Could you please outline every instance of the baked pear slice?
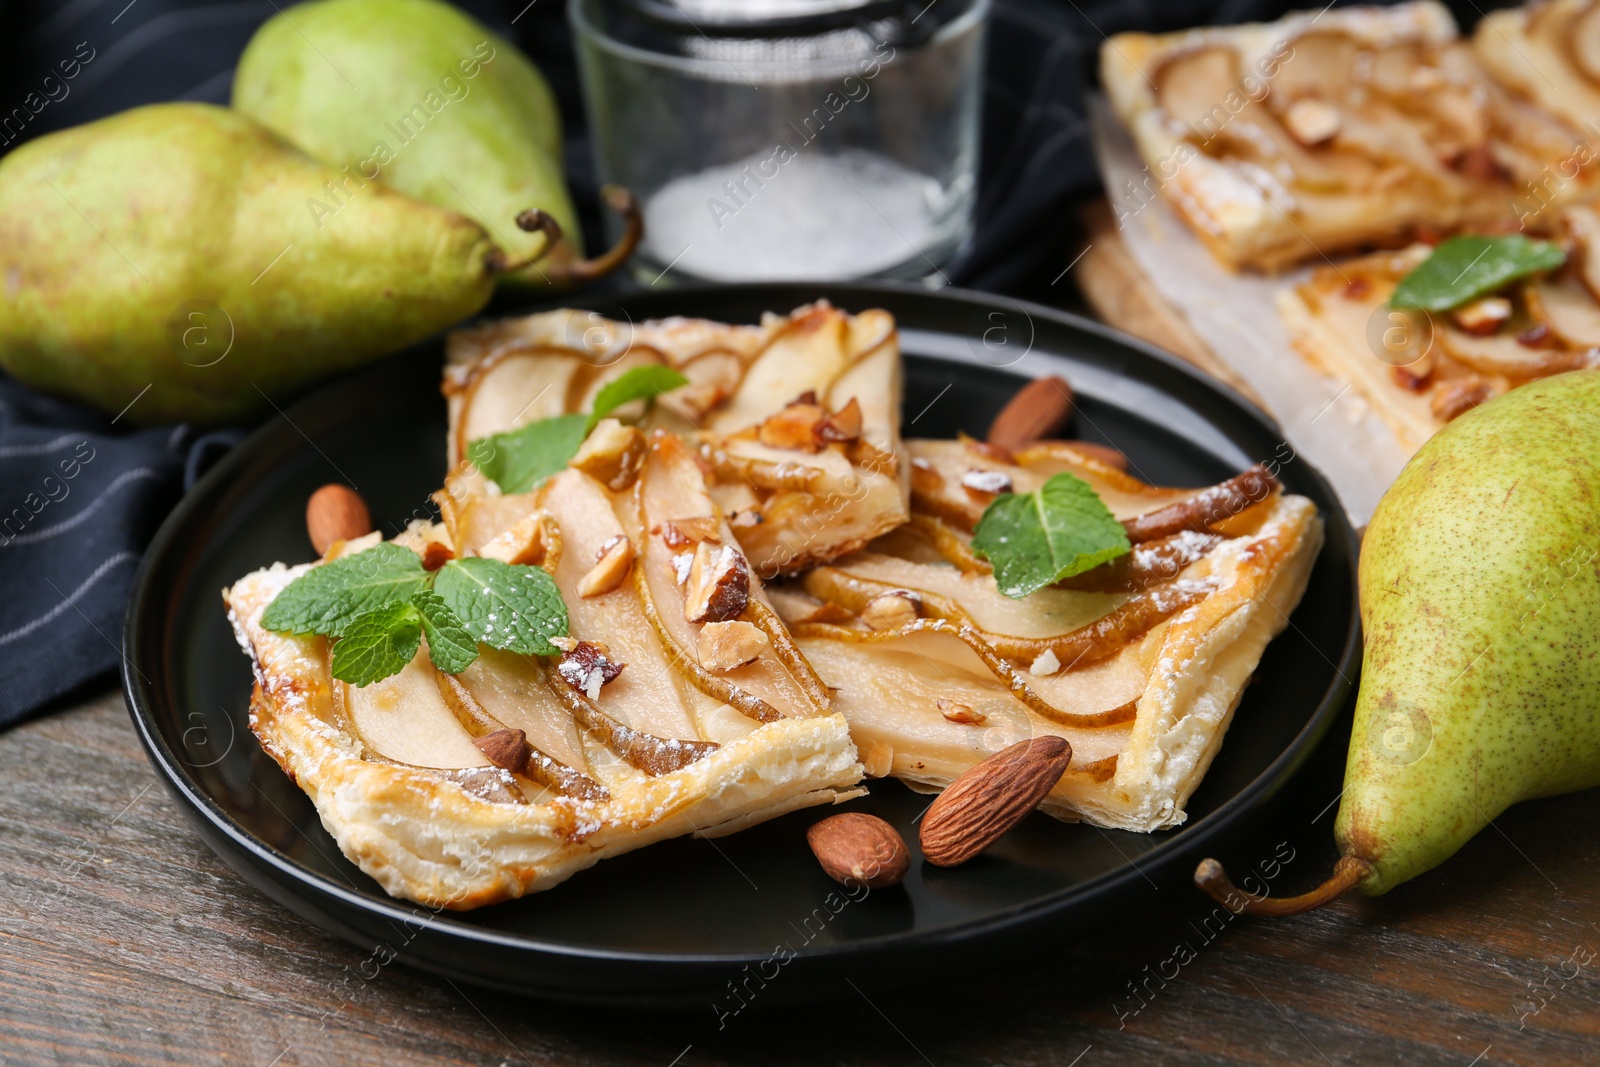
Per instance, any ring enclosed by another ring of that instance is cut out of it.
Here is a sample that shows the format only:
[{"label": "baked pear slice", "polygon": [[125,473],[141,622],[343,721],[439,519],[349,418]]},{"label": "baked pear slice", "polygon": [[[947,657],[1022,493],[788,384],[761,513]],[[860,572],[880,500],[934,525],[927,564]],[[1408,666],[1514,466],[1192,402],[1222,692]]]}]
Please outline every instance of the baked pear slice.
[{"label": "baked pear slice", "polygon": [[[330,639],[265,630],[261,614],[289,583],[323,563],[259,570],[223,592],[230,619],[257,672],[249,725],[265,749],[307,793],[342,851],[391,894],[434,907],[469,909],[551,887],[603,858],[682,834],[720,835],[795,809],[853,798],[863,773],[845,721],[783,628],[706,487],[694,458],[676,436],[657,435],[633,487],[617,492],[579,470],[566,470],[526,495],[440,494],[443,523],[416,523],[394,541],[430,561],[477,556],[546,569],[566,605],[569,626],[558,656],[521,655],[482,646],[475,661],[455,675],[434,667],[425,641],[400,672],[361,687],[331,677]],[[332,547],[329,558],[349,556],[379,543],[376,535]]]},{"label": "baked pear slice", "polygon": [[[1203,491],[1152,487],[1065,445],[1043,444],[1011,456],[972,441],[911,441],[914,517],[909,524],[853,554],[773,588],[773,602],[847,717],[868,775],[899,777],[914,788],[940,790],[973,765],[1020,740],[1051,733],[1068,739],[1073,760],[1040,809],[1058,818],[1141,832],[1176,826],[1185,820],[1184,806],[1219,749],[1235,707],[1268,642],[1285,627],[1302,594],[1322,538],[1322,523],[1309,500],[1287,494],[1259,467]],[[971,549],[971,531],[997,492],[1031,492],[1063,470],[1087,481],[1125,528],[1134,550],[1111,562],[1017,600],[1000,594],[987,563]]]},{"label": "baked pear slice", "polygon": [[647,414],[638,402],[615,413],[626,423],[671,430],[692,443],[707,473],[711,494],[732,521],[751,567],[765,579],[836,558],[906,521],[909,515],[907,478],[899,432],[902,381],[898,337],[892,317],[879,309],[848,316],[822,300],[785,316],[769,314],[755,327],[681,318],[630,324],[575,310],[547,312],[456,332],[450,336],[444,384],[450,411],[449,461],[453,471],[465,464],[471,442],[556,416],[590,411],[601,388],[637,366],[666,365],[683,372],[689,383],[661,396]]}]

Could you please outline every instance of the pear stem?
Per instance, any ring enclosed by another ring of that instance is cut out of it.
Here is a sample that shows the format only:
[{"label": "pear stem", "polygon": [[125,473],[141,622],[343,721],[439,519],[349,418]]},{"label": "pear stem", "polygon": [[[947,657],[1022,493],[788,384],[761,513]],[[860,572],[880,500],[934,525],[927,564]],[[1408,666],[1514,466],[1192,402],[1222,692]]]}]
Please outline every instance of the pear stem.
[{"label": "pear stem", "polygon": [[1210,858],[1203,859],[1196,868],[1194,879],[1196,886],[1233,912],[1259,916],[1282,916],[1298,914],[1327,904],[1358,884],[1372,871],[1371,862],[1347,854],[1340,857],[1330,878],[1317,888],[1298,896],[1283,898],[1258,897],[1237,889],[1219,862]]},{"label": "pear stem", "polygon": [[548,255],[563,237],[563,231],[556,219],[539,209],[531,208],[518,214],[515,221],[520,230],[531,233],[540,232],[547,238],[538,253],[532,256],[522,255],[512,258],[501,249],[491,250],[488,266],[491,272],[497,274],[513,272],[527,267]]},{"label": "pear stem", "polygon": [[596,257],[553,264],[543,270],[556,285],[583,283],[604,276],[621,266],[633,253],[642,239],[644,230],[642,212],[636,196],[629,190],[619,185],[605,185],[601,191],[603,201],[612,211],[623,217],[625,226],[622,236],[612,248]]}]

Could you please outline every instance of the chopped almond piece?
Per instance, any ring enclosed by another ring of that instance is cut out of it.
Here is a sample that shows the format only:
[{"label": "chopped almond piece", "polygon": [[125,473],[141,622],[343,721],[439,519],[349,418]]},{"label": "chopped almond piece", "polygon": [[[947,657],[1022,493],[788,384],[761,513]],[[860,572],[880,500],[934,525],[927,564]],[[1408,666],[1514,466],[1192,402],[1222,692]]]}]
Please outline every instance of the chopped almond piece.
[{"label": "chopped almond piece", "polygon": [[1510,301],[1503,297],[1490,296],[1471,302],[1451,312],[1452,319],[1463,331],[1476,336],[1487,336],[1495,333],[1510,319],[1513,309]]},{"label": "chopped almond piece", "polygon": [[603,686],[614,680],[627,665],[610,661],[605,646],[597,642],[579,641],[562,654],[557,666],[558,675],[573,689],[583,693],[592,701],[598,700]]},{"label": "chopped almond piece", "polygon": [[1054,675],[1060,671],[1061,663],[1053,650],[1048,649],[1035,658],[1029,668],[1029,673],[1038,677],[1046,677]]},{"label": "chopped almond piece", "polygon": [[961,483],[968,494],[980,500],[990,500],[999,495],[1012,492],[1013,486],[1011,478],[1004,471],[973,469],[962,476]]},{"label": "chopped almond piece", "polygon": [[701,630],[698,637],[698,654],[701,665],[711,671],[726,671],[738,668],[754,661],[771,645],[766,633],[753,624],[740,620],[733,621],[708,623]]},{"label": "chopped almond piece", "polygon": [[646,454],[647,447],[643,433],[635,427],[625,425],[613,418],[605,418],[598,423],[569,462],[569,466],[584,472],[614,491],[622,491],[630,487],[636,480]]},{"label": "chopped almond piece", "polygon": [[687,581],[685,608],[685,619],[692,623],[729,621],[736,618],[744,611],[749,599],[749,570],[744,556],[732,545],[723,545],[713,548],[710,543],[702,541],[697,547]]},{"label": "chopped almond piece", "polygon": [[863,418],[860,406],[856,398],[852,397],[844,407],[823,419],[816,427],[816,435],[818,442],[824,444],[854,441],[861,436]]},{"label": "chopped almond piece", "polygon": [[624,535],[616,535],[602,546],[598,561],[578,582],[576,588],[579,596],[586,599],[610,593],[620,587],[630,572],[635,556],[635,549],[630,539]]},{"label": "chopped almond piece", "polygon": [[795,450],[811,453],[817,451],[818,428],[827,415],[817,404],[797,401],[780,411],[768,417],[761,425],[757,433],[757,439],[763,444],[776,449]]},{"label": "chopped almond piece", "polygon": [[987,715],[965,704],[939,698],[936,703],[941,714],[947,721],[960,724],[980,724],[987,720]]},{"label": "chopped almond piece", "polygon": [[877,595],[867,602],[861,613],[861,618],[871,629],[883,631],[901,628],[915,622],[918,617],[918,602],[914,595],[905,590]]},{"label": "chopped almond piece", "polygon": [[716,518],[710,515],[670,520],[652,527],[651,532],[660,536],[668,547],[675,549],[706,541],[720,543],[720,526]]},{"label": "chopped almond piece", "polygon": [[546,544],[544,536],[544,513],[536,511],[526,516],[479,548],[477,554],[481,557],[517,565],[539,565],[544,559],[546,552]]}]

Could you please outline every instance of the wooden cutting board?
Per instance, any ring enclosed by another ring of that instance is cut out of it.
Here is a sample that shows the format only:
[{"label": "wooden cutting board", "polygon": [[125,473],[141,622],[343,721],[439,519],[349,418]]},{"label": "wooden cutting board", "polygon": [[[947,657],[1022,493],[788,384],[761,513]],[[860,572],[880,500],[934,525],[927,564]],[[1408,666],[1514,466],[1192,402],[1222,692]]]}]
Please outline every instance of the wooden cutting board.
[{"label": "wooden cutting board", "polygon": [[1180,357],[1236,390],[1263,408],[1259,396],[1194,333],[1182,313],[1162,299],[1128,250],[1107,200],[1095,200],[1078,212],[1088,246],[1071,275],[1094,314],[1107,324]]}]

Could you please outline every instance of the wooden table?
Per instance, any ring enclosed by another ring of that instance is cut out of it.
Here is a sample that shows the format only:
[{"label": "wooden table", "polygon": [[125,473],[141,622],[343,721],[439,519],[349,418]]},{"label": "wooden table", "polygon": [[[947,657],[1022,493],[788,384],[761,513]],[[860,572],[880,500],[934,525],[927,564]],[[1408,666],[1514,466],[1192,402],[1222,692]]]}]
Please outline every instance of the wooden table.
[{"label": "wooden table", "polygon": [[[0,734],[0,885],[0,1063],[359,1064],[622,1064],[661,1067],[746,1063],[786,1065],[936,1064],[1030,1065],[1356,1063],[1469,1065],[1595,1063],[1600,1050],[1600,797],[1595,792],[1525,804],[1505,814],[1445,867],[1378,901],[1344,901],[1316,914],[1281,920],[1232,919],[1188,887],[1150,888],[1124,923],[1082,943],[1054,945],[1033,962],[995,961],[992,972],[931,974],[912,992],[843,988],[830,1003],[803,1009],[764,1010],[758,1002],[719,1030],[713,1008],[676,1014],[618,1013],[523,1001],[388,964],[324,934],[259,895],[204,848],[156,778],[137,742],[120,695],[113,692]],[[1235,874],[1293,851],[1272,886],[1291,891],[1318,879],[1332,864],[1328,803],[1337,795],[1343,742],[1336,738],[1271,821],[1224,855]]]}]

